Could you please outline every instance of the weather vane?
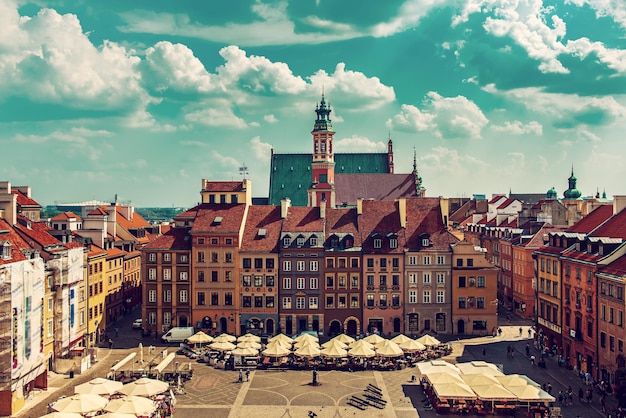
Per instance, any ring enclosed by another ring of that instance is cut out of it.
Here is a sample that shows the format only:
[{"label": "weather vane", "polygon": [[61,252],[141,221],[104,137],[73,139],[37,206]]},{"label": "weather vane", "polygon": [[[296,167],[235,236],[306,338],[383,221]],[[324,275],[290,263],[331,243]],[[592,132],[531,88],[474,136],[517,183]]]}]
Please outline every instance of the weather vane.
[{"label": "weather vane", "polygon": [[239,171],[242,176],[243,174],[243,179],[245,180],[248,173],[248,168],[245,164],[245,162],[239,167]]}]

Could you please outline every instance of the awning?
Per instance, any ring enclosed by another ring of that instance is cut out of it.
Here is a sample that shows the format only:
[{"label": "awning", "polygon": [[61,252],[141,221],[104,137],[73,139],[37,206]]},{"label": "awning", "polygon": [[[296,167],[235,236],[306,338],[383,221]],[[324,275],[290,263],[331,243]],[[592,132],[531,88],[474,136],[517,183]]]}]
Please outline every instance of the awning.
[{"label": "awning", "polygon": [[137,353],[133,352],[113,366],[111,367],[111,371],[116,373],[119,369],[125,365],[137,355]]},{"label": "awning", "polygon": [[160,362],[154,369],[155,370],[159,373],[162,373],[165,368],[166,367],[170,364],[175,357],[175,353],[169,353],[167,357]]}]

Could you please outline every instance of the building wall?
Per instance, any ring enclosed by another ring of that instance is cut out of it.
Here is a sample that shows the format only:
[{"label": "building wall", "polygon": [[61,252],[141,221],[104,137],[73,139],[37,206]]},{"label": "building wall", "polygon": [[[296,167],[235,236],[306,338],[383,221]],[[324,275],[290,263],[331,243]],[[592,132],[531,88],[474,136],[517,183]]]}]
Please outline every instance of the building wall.
[{"label": "building wall", "polygon": [[239,298],[240,334],[251,333],[259,335],[266,333],[272,335],[276,332],[279,323],[278,310],[279,301],[278,294],[278,270],[278,254],[261,252],[247,253],[242,252],[240,255]]},{"label": "building wall", "polygon": [[[562,347],[563,319],[561,315],[562,309],[562,304],[561,295],[563,291],[561,284],[561,265],[558,254],[553,255],[540,253],[537,257],[537,281],[536,281],[538,300],[537,313],[539,338],[543,339],[542,344],[549,348],[553,346]],[[547,270],[546,265],[550,265],[550,271]],[[567,304],[566,309],[570,309]]]},{"label": "building wall", "polygon": [[362,310],[363,302],[362,295],[361,256],[360,251],[326,251],[324,259],[324,274],[323,299],[325,301],[332,299],[334,303],[333,307],[325,307],[324,312],[325,323],[324,328],[329,336],[345,333],[352,335],[359,335],[362,331]]},{"label": "building wall", "polygon": [[624,314],[626,310],[624,294],[625,290],[625,276],[619,276],[604,274],[598,274],[598,312],[597,316],[598,322],[598,356],[599,378],[604,381],[613,383],[615,371],[619,368],[626,366],[626,358],[624,352],[624,343],[626,335],[624,329]]},{"label": "building wall", "polygon": [[107,275],[105,270],[107,265],[106,260],[106,253],[102,251],[95,254],[90,254],[87,259],[87,263],[86,267],[87,271],[86,276],[87,280],[87,303],[86,312],[88,325],[87,326],[87,339],[90,346],[94,346],[104,340],[104,331],[106,324],[105,318],[106,304],[106,291],[107,287],[106,282]]},{"label": "building wall", "polygon": [[400,253],[363,254],[363,276],[364,280],[363,293],[364,306],[363,317],[363,329],[369,333],[379,333],[383,335],[390,335],[404,332],[403,316],[404,316],[402,279],[404,275],[404,256]]},{"label": "building wall", "polygon": [[124,272],[124,253],[118,250],[113,249],[108,251],[106,259],[106,267],[105,271],[106,277],[105,283],[106,293],[106,314],[104,317],[105,324],[102,326],[105,328],[112,324],[123,316],[123,299],[122,288]]}]

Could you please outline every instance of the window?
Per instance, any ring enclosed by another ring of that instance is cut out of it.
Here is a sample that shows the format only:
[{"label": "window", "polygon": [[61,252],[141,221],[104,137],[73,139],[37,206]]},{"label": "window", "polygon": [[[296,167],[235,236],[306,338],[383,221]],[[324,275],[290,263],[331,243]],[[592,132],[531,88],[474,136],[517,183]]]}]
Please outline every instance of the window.
[{"label": "window", "polygon": [[156,262],[156,253],[149,253],[148,258],[150,262]]},{"label": "window", "polygon": [[377,238],[373,240],[373,245],[375,249],[380,249],[382,246],[382,240],[379,238]]},{"label": "window", "polygon": [[432,284],[431,283],[431,274],[429,273],[423,273],[423,284],[428,285]]},{"label": "window", "polygon": [[411,284],[417,284],[417,273],[409,273],[408,276],[408,283]]},{"label": "window", "polygon": [[351,268],[359,268],[359,258],[358,258],[352,257],[354,258],[350,258]]},{"label": "window", "polygon": [[205,260],[205,253],[203,251],[199,251],[197,254],[197,261],[201,263],[203,263]]},{"label": "window", "polygon": [[316,277],[311,277],[310,280],[309,285],[310,289],[318,289],[318,278]]},{"label": "window", "polygon": [[243,296],[242,299],[242,307],[245,308],[250,308],[251,306],[252,300],[251,296]]},{"label": "window", "polygon": [[301,290],[306,288],[306,284],[305,286],[306,281],[305,278],[301,277],[298,277],[296,280],[297,285],[297,289]]},{"label": "window", "polygon": [[291,309],[292,304],[291,299],[291,297],[283,297],[282,304],[282,308],[285,309]]},{"label": "window", "polygon": [[283,278],[283,289],[291,289],[291,278]]},{"label": "window", "polygon": [[439,272],[441,273],[436,273],[437,280],[437,284],[440,285],[445,285],[445,273],[443,273]]},{"label": "window", "polygon": [[368,258],[366,259],[367,265],[368,268],[373,268],[374,266],[374,259],[372,258]]},{"label": "window", "polygon": [[615,338],[614,336],[610,336],[609,339],[609,348],[611,352],[614,352],[615,350]]},{"label": "window", "polygon": [[465,309],[466,307],[466,298],[464,297],[459,297],[458,300],[458,308],[461,309]]},{"label": "window", "polygon": [[459,267],[463,267],[463,260],[462,258],[458,258],[456,261],[456,266]]},{"label": "window", "polygon": [[379,278],[379,283],[381,288],[386,288],[387,284],[387,276],[385,275],[380,275]]},{"label": "window", "polygon": [[346,308],[347,306],[347,296],[343,295],[339,295],[338,298],[337,307],[340,308]]},{"label": "window", "polygon": [[411,304],[416,304],[417,302],[417,291],[413,290],[410,290],[409,293],[409,298],[408,303]]},{"label": "window", "polygon": [[263,285],[263,276],[261,275],[255,275],[254,278],[254,286],[257,287],[262,287]]},{"label": "window", "polygon": [[443,256],[439,255],[438,257],[437,255],[437,265],[441,265],[445,264],[445,256]]},{"label": "window", "polygon": [[163,257],[163,261],[166,262],[170,262],[171,260],[171,254],[169,253],[164,253]]},{"label": "window", "polygon": [[465,288],[466,286],[466,277],[464,276],[459,276],[458,281],[458,287],[461,288]]},{"label": "window", "polygon": [[149,269],[148,270],[148,279],[151,280],[156,280],[156,270],[155,268],[151,268]]},{"label": "window", "polygon": [[297,266],[297,271],[305,271],[305,261],[301,260],[298,260],[296,264]]},{"label": "window", "polygon": [[606,348],[606,334],[605,332],[601,332],[600,335],[600,344],[601,348]]},{"label": "window", "polygon": [[317,260],[312,260],[314,261],[310,261],[310,271],[318,271],[319,263]]},{"label": "window", "polygon": [[400,284],[400,276],[396,274],[395,274],[393,275],[392,276],[392,286],[399,286]]},{"label": "window", "polygon": [[350,281],[350,288],[353,289],[358,289],[359,287],[359,277],[357,276],[351,276]]},{"label": "window", "polygon": [[553,261],[553,273],[554,275],[558,275],[558,265],[557,261]]},{"label": "window", "polygon": [[232,245],[233,243],[233,242],[232,238],[226,238],[225,241],[225,245]]},{"label": "window", "polygon": [[219,305],[219,296],[217,292],[212,292],[211,295],[211,305]]},{"label": "window", "polygon": [[429,256],[423,256],[423,265],[430,265],[431,263],[431,257]]},{"label": "window", "polygon": [[485,307],[485,301],[484,297],[477,297],[476,300],[476,307],[479,309],[484,309]]},{"label": "window", "polygon": [[431,295],[430,290],[424,290],[423,293],[423,303],[428,304],[432,303],[431,302]]},{"label": "window", "polygon": [[368,293],[366,296],[367,301],[366,303],[367,307],[373,307],[375,306],[375,302],[374,296],[376,296],[372,293]]},{"label": "window", "polygon": [[218,238],[212,238],[211,240],[211,244],[214,245],[218,245]]},{"label": "window", "polygon": [[350,298],[350,307],[353,308],[359,308],[359,296],[357,295],[351,295]]},{"label": "window", "polygon": [[389,247],[392,248],[397,248],[398,244],[398,242],[397,238],[390,238],[389,243]]},{"label": "window", "polygon": [[473,267],[473,261],[475,261],[471,258],[468,258],[467,261],[467,266],[469,267]]},{"label": "window", "polygon": [[266,286],[269,287],[274,287],[275,285],[275,276],[271,275],[269,275],[265,277],[266,282]]},{"label": "window", "polygon": [[445,291],[441,290],[437,290],[436,296],[437,300],[437,302],[435,303],[441,304],[445,303]]},{"label": "window", "polygon": [[380,261],[380,267],[382,268],[386,268],[387,266],[387,259],[385,258],[381,258]]},{"label": "window", "polygon": [[205,281],[204,272],[205,271],[198,271],[198,282],[203,282]]},{"label": "window", "polygon": [[373,287],[374,285],[374,275],[367,275],[367,279],[366,277],[367,282],[367,286],[369,286]]},{"label": "window", "polygon": [[317,237],[313,236],[310,239],[310,246],[312,247],[317,246]]},{"label": "window", "polygon": [[387,295],[386,293],[382,293],[380,294],[379,295],[379,306],[384,308],[387,307]]},{"label": "window", "polygon": [[283,263],[283,271],[291,271],[291,261],[289,260],[284,260]]},{"label": "window", "polygon": [[156,323],[156,312],[149,312],[148,317],[148,323],[151,325],[155,325]]},{"label": "window", "polygon": [[400,305],[400,295],[398,294],[392,294],[392,306],[395,307],[399,307]]},{"label": "window", "polygon": [[203,238],[198,238],[197,244],[198,243],[200,245],[206,244],[205,243],[205,239]]},{"label": "window", "polygon": [[225,255],[225,262],[227,263],[231,263],[232,261],[232,253],[230,252],[226,252]]},{"label": "window", "polygon": [[163,270],[163,280],[167,281],[171,280],[171,269],[167,268],[166,268],[164,269]]},{"label": "window", "polygon": [[152,303],[155,303],[157,298],[156,295],[156,290],[149,290],[148,295],[148,301]]},{"label": "window", "polygon": [[265,301],[266,305],[264,305],[268,308],[274,308],[274,296],[266,296]]},{"label": "window", "polygon": [[429,239],[427,238],[423,238],[422,241],[422,246],[424,247],[428,247],[430,243],[429,244]]},{"label": "window", "polygon": [[306,240],[302,237],[298,237],[297,240],[297,245],[298,247],[302,247],[304,245],[305,241]]},{"label": "window", "polygon": [[188,301],[188,291],[186,290],[180,290],[179,297],[179,301],[182,303],[187,303]]},{"label": "window", "polygon": [[408,264],[411,265],[417,265],[417,257],[415,256],[409,256],[408,259]]},{"label": "window", "polygon": [[179,274],[179,280],[183,281],[187,281],[188,279],[188,272],[184,271],[181,271]]},{"label": "window", "polygon": [[265,261],[266,269],[274,269],[274,261],[276,261],[272,258],[266,258]]},{"label": "window", "polygon": [[263,268],[263,259],[261,258],[255,258],[254,261],[254,268],[258,270]]},{"label": "window", "polygon": [[333,276],[327,276],[326,279],[326,288],[333,288],[334,286],[334,280]]},{"label": "window", "polygon": [[163,324],[168,326],[171,325],[171,312],[164,312],[163,315]]},{"label": "window", "polygon": [[211,254],[211,258],[213,263],[217,263],[218,261],[218,253],[216,252],[212,252]]},{"label": "window", "polygon": [[212,278],[211,276],[211,281],[214,282],[218,282],[218,271],[212,271],[211,274]]},{"label": "window", "polygon": [[206,304],[205,297],[205,292],[198,292],[197,295],[197,304],[200,305],[204,305]]},{"label": "window", "polygon": [[593,322],[589,321],[587,323],[587,336],[591,338],[592,336],[593,338]]},{"label": "window", "polygon": [[329,295],[327,296],[326,297],[326,308],[334,308],[334,295]]},{"label": "window", "polygon": [[164,290],[163,295],[163,301],[167,303],[170,303],[171,301],[171,291],[169,288],[168,290]]},{"label": "window", "polygon": [[257,308],[262,308],[263,306],[263,296],[255,296],[254,299],[254,307]]},{"label": "window", "polygon": [[347,286],[347,277],[344,275],[340,275],[338,279],[338,287],[341,288],[346,288]]},{"label": "window", "polygon": [[246,269],[250,269],[251,267],[251,258],[243,258],[243,268]]},{"label": "window", "polygon": [[250,287],[252,284],[252,276],[250,275],[244,275],[242,279],[242,286],[246,287]]},{"label": "window", "polygon": [[232,280],[232,272],[230,271],[225,271],[225,282],[231,282]]},{"label": "window", "polygon": [[318,309],[318,297],[309,297],[309,309]]},{"label": "window", "polygon": [[484,288],[486,285],[486,281],[485,276],[478,276],[477,279],[477,287],[482,288]]},{"label": "window", "polygon": [[338,268],[346,268],[346,259],[344,258],[339,258],[338,261]]},{"label": "window", "polygon": [[228,306],[232,306],[233,304],[233,296],[232,292],[226,292],[225,295],[225,305]]}]

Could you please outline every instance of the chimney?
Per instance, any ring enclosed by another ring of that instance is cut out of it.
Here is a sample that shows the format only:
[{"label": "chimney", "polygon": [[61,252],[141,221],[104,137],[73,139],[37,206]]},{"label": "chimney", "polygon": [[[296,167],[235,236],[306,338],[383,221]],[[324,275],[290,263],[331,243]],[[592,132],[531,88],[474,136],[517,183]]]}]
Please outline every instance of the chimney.
[{"label": "chimney", "polygon": [[2,181],[0,184],[0,217],[4,218],[11,226],[16,225],[17,221],[17,195],[12,193],[11,183],[7,181]]},{"label": "chimney", "polygon": [[286,219],[288,214],[288,212],[290,205],[291,202],[289,198],[285,198],[281,200],[281,217],[282,219]]},{"label": "chimney", "polygon": [[398,209],[400,220],[400,224],[402,228],[406,228],[407,221],[406,204],[406,198],[399,198],[401,199],[397,199],[398,205]]},{"label": "chimney", "polygon": [[363,200],[362,198],[358,198],[357,201],[357,215],[362,215],[363,213]]},{"label": "chimney", "polygon": [[325,200],[322,200],[320,203],[319,210],[320,208],[320,219],[325,219],[326,217],[326,209],[327,209]]},{"label": "chimney", "polygon": [[626,195],[614,195],[613,198],[613,213],[616,214],[622,211],[626,206]]}]

